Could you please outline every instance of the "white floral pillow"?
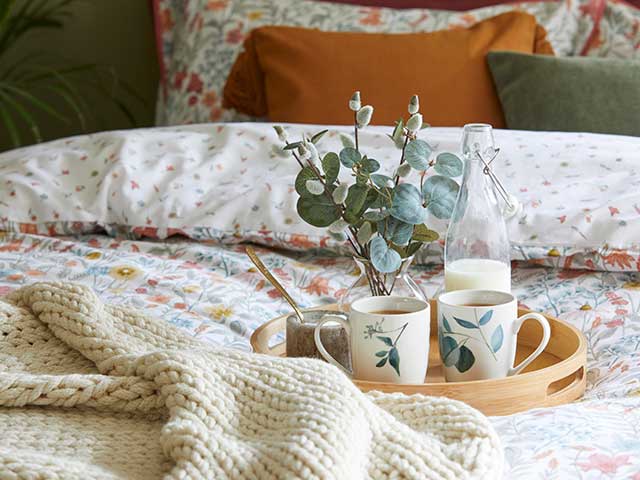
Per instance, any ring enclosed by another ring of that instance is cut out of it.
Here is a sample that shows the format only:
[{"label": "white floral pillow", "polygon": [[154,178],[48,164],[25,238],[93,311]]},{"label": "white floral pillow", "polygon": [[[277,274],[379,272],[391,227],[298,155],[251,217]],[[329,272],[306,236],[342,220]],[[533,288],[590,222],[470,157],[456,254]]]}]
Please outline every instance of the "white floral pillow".
[{"label": "white floral pillow", "polygon": [[[195,239],[231,243],[247,241],[297,250],[338,246],[324,231],[302,222],[295,211],[297,195],[293,187],[299,166],[276,145],[276,137],[270,124],[250,123],[158,128],[94,134],[65,139],[0,154],[0,229],[48,235],[94,231],[101,228],[114,235],[142,236],[162,238],[178,233]],[[556,266],[610,270],[640,270],[640,138],[591,134],[505,131],[496,131],[496,140],[502,151],[495,168],[508,190],[521,200],[524,212],[509,222],[513,259],[532,261]],[[388,127],[369,127],[360,136],[364,151],[378,160],[387,173],[397,167],[398,151],[387,137]],[[459,151],[461,128],[432,128],[421,134],[440,151]],[[319,147],[320,152],[342,149],[337,131],[349,132],[348,127],[335,127],[326,135]],[[422,252],[422,261],[442,261],[442,241],[432,244]],[[290,125],[290,138],[317,131],[322,127]],[[444,237],[446,222],[431,217],[426,223]]]},{"label": "white floral pillow", "polygon": [[155,0],[156,28],[161,43],[159,55],[163,79],[158,100],[156,121],[158,125],[171,125],[220,121],[235,121],[249,118],[221,108],[222,90],[233,63],[241,50],[244,39],[252,29],[266,25],[285,25],[315,28],[326,31],[351,31],[399,33],[433,31],[469,25],[509,10],[520,9],[533,14],[548,31],[548,37],[558,55],[574,55],[581,51],[594,26],[592,17],[579,8],[579,2],[556,1],[544,2],[526,2],[488,7],[464,12],[455,12],[420,9],[397,9],[366,7],[305,0]]}]

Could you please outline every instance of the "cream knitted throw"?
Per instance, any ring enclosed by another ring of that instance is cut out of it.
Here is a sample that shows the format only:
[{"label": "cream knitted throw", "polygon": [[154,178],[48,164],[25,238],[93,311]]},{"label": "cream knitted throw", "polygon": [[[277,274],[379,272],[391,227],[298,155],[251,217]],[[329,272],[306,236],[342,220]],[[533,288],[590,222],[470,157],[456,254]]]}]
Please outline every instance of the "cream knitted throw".
[{"label": "cream knitted throw", "polygon": [[486,418],[466,405],[449,399],[418,396],[363,394],[338,370],[317,360],[287,360],[210,347],[191,338],[161,320],[152,319],[132,309],[103,304],[89,288],[73,284],[41,283],[20,289],[0,302],[0,479],[170,479],[404,478],[427,479],[498,479],[502,473],[502,453],[498,438]]}]

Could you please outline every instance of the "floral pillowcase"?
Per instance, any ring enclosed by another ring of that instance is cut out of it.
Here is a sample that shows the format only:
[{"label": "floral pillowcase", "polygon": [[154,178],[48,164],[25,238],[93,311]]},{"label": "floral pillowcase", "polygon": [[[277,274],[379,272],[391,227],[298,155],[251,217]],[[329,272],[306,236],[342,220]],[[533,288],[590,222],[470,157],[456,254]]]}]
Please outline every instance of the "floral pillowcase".
[{"label": "floral pillowcase", "polygon": [[157,108],[157,125],[170,125],[224,121],[253,120],[221,107],[222,91],[231,68],[242,48],[243,41],[252,29],[267,25],[283,25],[315,28],[326,31],[350,31],[399,33],[435,31],[469,25],[509,10],[518,9],[531,13],[548,32],[548,38],[558,55],[573,55],[581,51],[594,26],[593,19],[574,2],[557,1],[543,2],[536,1],[487,7],[466,12],[456,12],[421,9],[390,9],[304,0],[159,0],[154,1],[159,52],[163,80],[160,89]]},{"label": "floral pillowcase", "polygon": [[[293,187],[299,169],[293,159],[282,151],[271,124],[247,123],[156,128],[94,134],[64,139],[0,154],[0,177],[4,182],[0,194],[0,230],[47,235],[65,235],[103,230],[115,236],[164,238],[177,234],[197,240],[231,243],[247,241],[294,250],[321,248],[349,252],[329,237],[326,231],[304,223],[295,211],[297,195]],[[513,259],[566,268],[620,271],[640,271],[640,167],[637,162],[640,138],[576,133],[527,132],[498,130],[495,138],[502,151],[495,168],[507,189],[523,203],[523,212],[508,222]],[[397,163],[397,147],[387,138],[388,127],[367,127],[360,137],[365,152],[380,161],[382,173],[390,173]],[[461,128],[431,128],[420,134],[439,151],[459,152]],[[421,262],[441,262],[447,222],[429,217],[427,225],[438,232],[441,239],[421,250]],[[319,145],[320,153],[341,149],[340,133],[351,133],[348,127],[332,128]],[[323,127],[289,125],[290,139],[318,131]]]}]

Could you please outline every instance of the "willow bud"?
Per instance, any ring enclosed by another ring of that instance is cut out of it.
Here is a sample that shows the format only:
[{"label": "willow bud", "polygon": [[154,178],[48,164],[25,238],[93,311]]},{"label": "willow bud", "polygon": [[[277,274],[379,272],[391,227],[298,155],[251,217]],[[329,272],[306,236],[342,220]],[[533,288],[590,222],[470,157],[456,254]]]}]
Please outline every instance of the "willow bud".
[{"label": "willow bud", "polygon": [[324,185],[318,180],[307,180],[305,184],[306,188],[309,192],[310,193],[314,195],[321,195],[324,191]]},{"label": "willow bud", "polygon": [[409,114],[413,115],[417,113],[419,110],[419,98],[417,95],[413,95],[410,100],[409,107],[408,105],[408,110]]},{"label": "willow bud", "polygon": [[349,102],[349,108],[353,111],[357,112],[361,107],[360,91],[356,91],[352,96]]},{"label": "willow bud", "polygon": [[286,130],[281,126],[275,126],[273,127],[277,134],[279,140],[283,142],[286,142],[288,138],[288,134]]},{"label": "willow bud", "polygon": [[407,129],[413,133],[415,133],[419,131],[422,127],[423,122],[423,118],[421,114],[417,113],[416,113],[411,116],[407,122],[406,127]]},{"label": "willow bud", "polygon": [[373,114],[374,109],[371,105],[366,105],[357,111],[356,118],[357,126],[361,129],[367,126],[370,122]]},{"label": "willow bud", "polygon": [[344,203],[347,197],[348,193],[348,186],[346,183],[342,183],[332,192],[332,197],[335,203],[339,205],[340,204]]}]

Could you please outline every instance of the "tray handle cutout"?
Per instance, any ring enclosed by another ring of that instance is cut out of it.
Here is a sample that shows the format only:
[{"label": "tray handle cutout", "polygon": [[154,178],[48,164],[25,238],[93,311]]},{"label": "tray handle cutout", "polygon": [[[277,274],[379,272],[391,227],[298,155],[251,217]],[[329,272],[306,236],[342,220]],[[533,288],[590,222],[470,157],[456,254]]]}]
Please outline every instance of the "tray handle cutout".
[{"label": "tray handle cutout", "polygon": [[[547,388],[547,400],[553,401],[555,398],[560,397],[577,386],[582,382],[585,375],[585,366],[580,366],[577,370],[568,375],[549,384]],[[569,379],[573,379],[568,384],[561,388],[555,391],[554,386],[564,383]]]}]

